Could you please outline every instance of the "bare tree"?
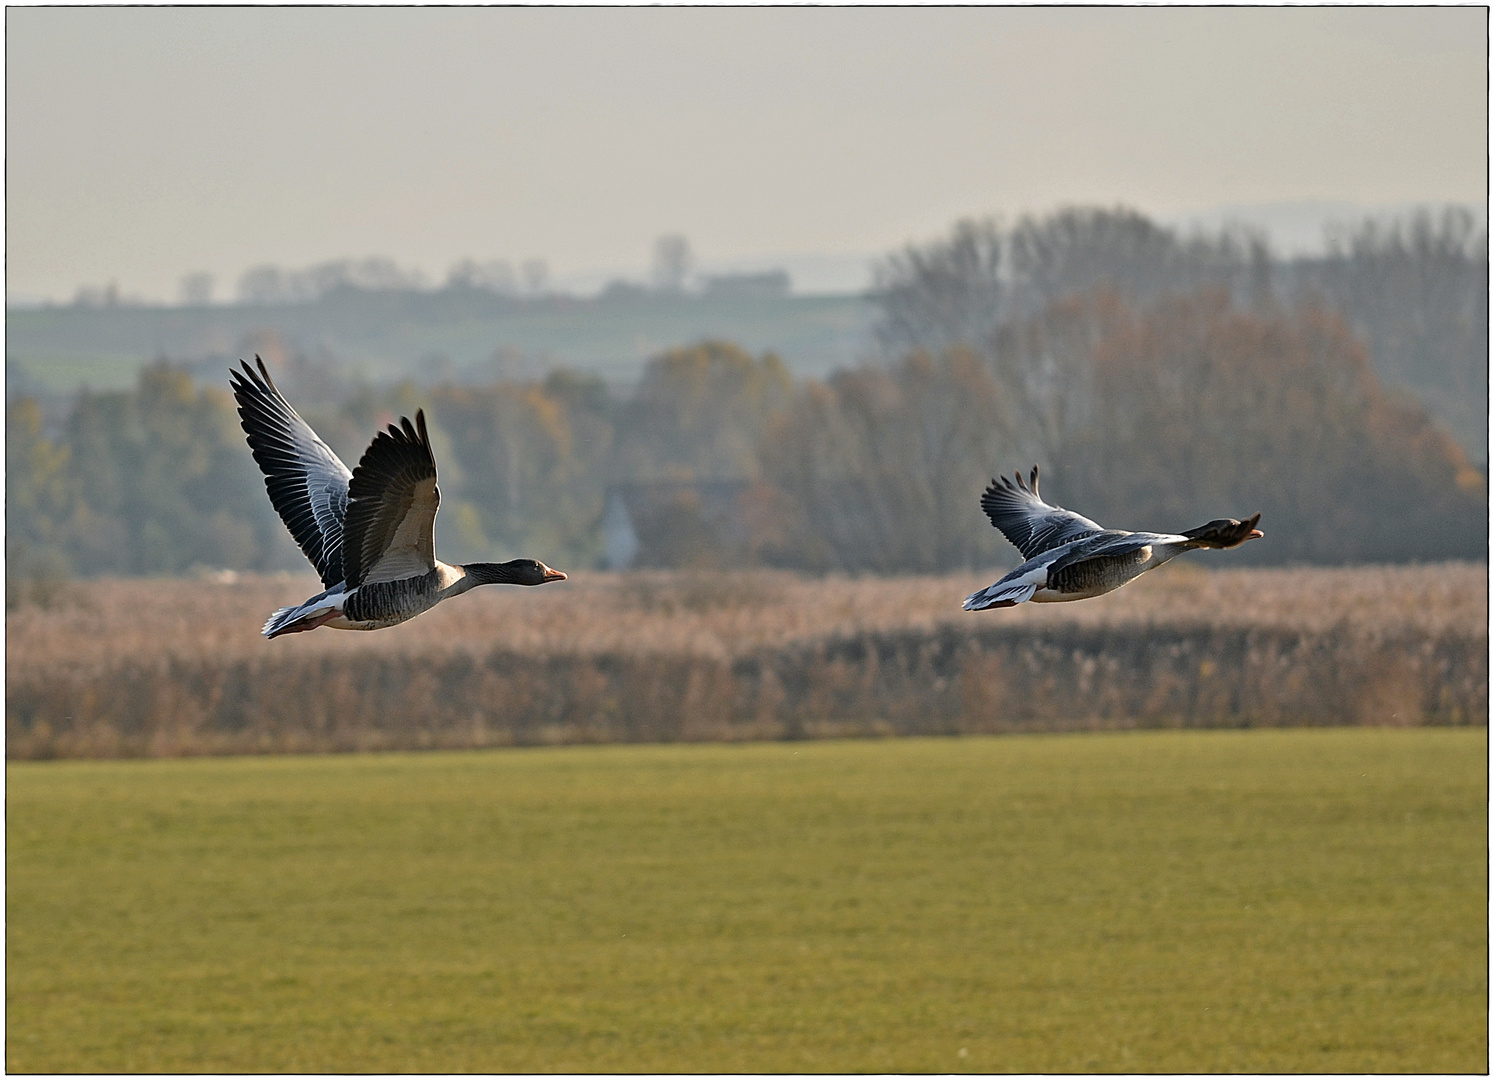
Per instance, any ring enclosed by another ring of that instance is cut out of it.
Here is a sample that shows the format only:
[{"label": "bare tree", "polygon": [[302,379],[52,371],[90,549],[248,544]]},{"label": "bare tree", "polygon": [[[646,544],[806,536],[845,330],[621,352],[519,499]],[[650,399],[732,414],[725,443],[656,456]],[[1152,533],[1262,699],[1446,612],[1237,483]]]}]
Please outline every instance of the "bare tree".
[{"label": "bare tree", "polygon": [[253,305],[266,305],[286,302],[289,292],[283,272],[276,266],[266,264],[251,268],[240,277],[238,285],[238,295],[242,303]]},{"label": "bare tree", "polygon": [[669,293],[681,293],[693,267],[693,258],[688,240],[681,234],[669,234],[660,237],[656,240],[652,270],[652,280],[659,291]]},{"label": "bare tree", "polygon": [[997,328],[1009,320],[1033,315],[1064,298],[1107,287],[1129,302],[1140,303],[1209,285],[1225,288],[1239,301],[1266,302],[1270,292],[1269,254],[1262,237],[1230,232],[1185,239],[1129,209],[1068,208],[1042,218],[1025,217],[1008,230],[993,219],[960,221],[947,238],[905,248],[875,268],[875,297],[883,312],[877,335],[894,356],[911,349],[941,350],[957,344],[984,349]]},{"label": "bare tree", "polygon": [[516,278],[512,265],[507,260],[495,259],[479,263],[468,257],[452,265],[448,273],[447,287],[481,289],[500,295],[512,295],[516,290]]},{"label": "bare tree", "polygon": [[1488,373],[1488,231],[1478,227],[1469,211],[1451,207],[1436,217],[1427,209],[1391,223],[1368,220],[1352,228],[1329,230],[1329,257],[1320,264],[1299,267],[1300,285],[1317,289],[1346,316],[1352,327],[1366,339],[1377,371],[1389,382],[1410,387],[1453,431],[1467,451],[1486,461]]},{"label": "bare tree", "polygon": [[995,219],[959,221],[948,238],[921,247],[910,245],[874,267],[874,294],[882,309],[883,320],[876,330],[880,340],[893,354],[920,348],[935,351],[957,344],[971,345],[985,341],[1005,314],[1006,289],[1003,270],[1006,236]]},{"label": "bare tree", "polygon": [[182,276],[179,283],[179,295],[182,306],[205,306],[211,303],[214,289],[214,276],[206,271],[195,271]]},{"label": "bare tree", "polygon": [[527,291],[532,295],[537,296],[543,294],[548,288],[550,275],[548,264],[543,258],[529,258],[522,264],[522,273]]}]

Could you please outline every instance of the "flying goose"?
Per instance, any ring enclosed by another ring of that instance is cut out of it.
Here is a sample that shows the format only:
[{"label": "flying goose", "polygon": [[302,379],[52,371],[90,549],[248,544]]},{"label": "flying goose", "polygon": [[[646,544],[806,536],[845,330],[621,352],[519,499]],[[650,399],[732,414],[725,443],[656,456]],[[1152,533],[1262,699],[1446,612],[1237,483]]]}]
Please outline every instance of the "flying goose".
[{"label": "flying goose", "polygon": [[422,410],[377,434],[352,472],[288,403],[274,383],[262,360],[256,355],[257,372],[241,361],[242,371],[231,370],[231,384],[249,446],[264,476],[270,501],[321,578],[326,590],[300,604],[275,611],[261,630],[267,638],[329,626],[337,629],[375,630],[401,623],[426,611],[439,602],[485,584],[537,585],[566,579],[566,575],[535,560],[451,565],[435,559],[433,526],[440,500],[435,463]]},{"label": "flying goose", "polygon": [[994,584],[968,597],[963,604],[965,611],[1012,606],[1026,601],[1059,602],[1090,598],[1110,592],[1188,550],[1196,548],[1231,548],[1265,535],[1256,527],[1260,513],[1247,520],[1217,519],[1180,535],[1103,529],[1094,522],[1068,510],[1044,502],[1038,494],[1038,468],[1034,464],[1029,481],[1017,473],[1014,480],[994,479],[981,496],[981,506],[995,527],[1020,551],[1026,561]]}]

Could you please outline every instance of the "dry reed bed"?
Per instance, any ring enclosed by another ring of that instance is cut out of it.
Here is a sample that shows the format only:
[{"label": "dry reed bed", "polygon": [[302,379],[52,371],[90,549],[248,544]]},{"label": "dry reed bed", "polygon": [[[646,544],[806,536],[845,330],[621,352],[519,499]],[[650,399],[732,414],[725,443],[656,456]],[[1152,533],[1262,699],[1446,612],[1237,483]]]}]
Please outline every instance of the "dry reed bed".
[{"label": "dry reed bed", "polygon": [[1487,723],[1487,570],[1482,566],[1207,571],[1177,564],[1099,600],[969,615],[958,600],[991,579],[986,573],[897,579],[806,579],[775,573],[588,575],[539,590],[480,590],[400,628],[369,635],[321,631],[265,643],[256,631],[272,607],[304,598],[315,583],[285,576],[212,581],[100,581],[51,609],[23,608],[7,615],[7,747],[10,757],[97,756],[472,746],[543,742],[748,738],[1171,725]]},{"label": "dry reed bed", "polygon": [[300,601],[321,587],[310,576],[244,576],[232,583],[178,579],[110,579],[74,586],[61,604],[49,608],[27,607],[7,614],[7,662],[12,671],[79,669],[169,660],[230,661],[293,657],[483,654],[498,648],[532,655],[621,653],[692,654],[725,658],[799,641],[884,631],[1015,626],[1023,629],[1176,625],[1284,629],[1315,633],[1343,627],[1361,633],[1486,634],[1488,616],[1486,566],[1458,563],[1403,567],[1204,570],[1195,563],[1174,563],[1104,597],[1073,604],[1032,605],[977,614],[959,610],[963,597],[994,580],[991,572],[898,578],[805,578],[773,572],[577,574],[568,582],[535,589],[482,588],[398,628],[370,634],[321,631],[265,641],[258,630],[274,607]]}]

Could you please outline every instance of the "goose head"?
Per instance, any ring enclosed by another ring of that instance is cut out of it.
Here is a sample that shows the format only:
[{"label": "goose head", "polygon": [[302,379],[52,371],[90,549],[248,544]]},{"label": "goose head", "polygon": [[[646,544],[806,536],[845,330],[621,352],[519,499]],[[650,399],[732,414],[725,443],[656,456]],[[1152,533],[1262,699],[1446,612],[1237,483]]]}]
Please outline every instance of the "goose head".
[{"label": "goose head", "polygon": [[1257,513],[1252,517],[1243,521],[1231,518],[1213,520],[1204,525],[1180,534],[1190,539],[1190,547],[1222,549],[1235,547],[1251,539],[1264,537],[1263,532],[1256,527],[1261,514]]},{"label": "goose head", "polygon": [[518,559],[503,563],[466,563],[463,568],[476,584],[505,584],[533,586],[567,579],[567,575],[533,559]]}]

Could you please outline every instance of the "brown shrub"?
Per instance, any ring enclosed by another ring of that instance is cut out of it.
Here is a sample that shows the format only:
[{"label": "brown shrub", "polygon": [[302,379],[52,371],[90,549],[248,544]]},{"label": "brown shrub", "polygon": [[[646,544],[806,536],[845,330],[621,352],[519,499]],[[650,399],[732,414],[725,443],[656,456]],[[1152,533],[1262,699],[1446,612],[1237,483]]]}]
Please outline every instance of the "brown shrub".
[{"label": "brown shrub", "polygon": [[1174,726],[1487,723],[1487,575],[1484,567],[1451,564],[1431,567],[1207,572],[1187,565],[1164,570],[1099,600],[971,615],[957,604],[986,577],[808,580],[781,574],[584,576],[567,586],[475,592],[400,628],[369,634],[319,632],[266,642],[256,633],[266,611],[306,590],[299,579],[255,578],[234,582],[114,581],[92,584],[81,606],[20,609],[8,614],[7,751],[12,759],[471,747],[564,742],[682,741]]}]

